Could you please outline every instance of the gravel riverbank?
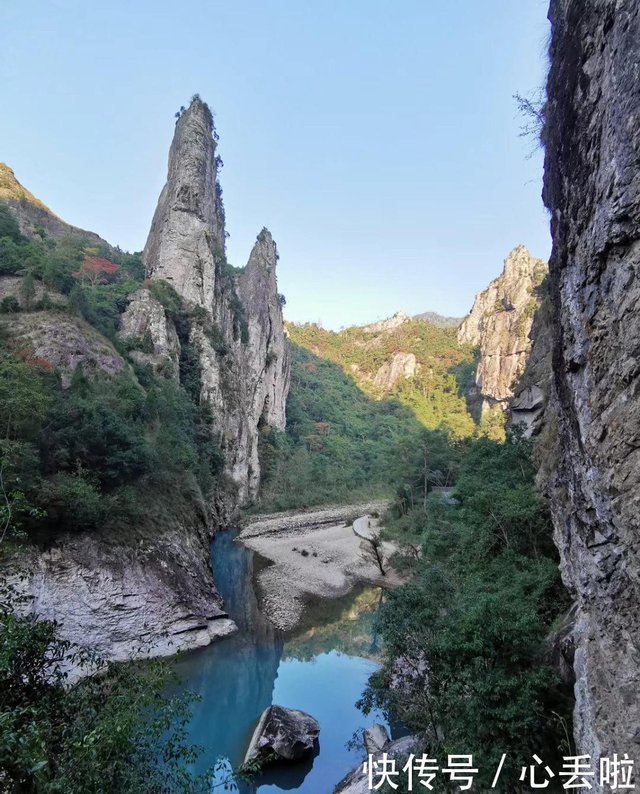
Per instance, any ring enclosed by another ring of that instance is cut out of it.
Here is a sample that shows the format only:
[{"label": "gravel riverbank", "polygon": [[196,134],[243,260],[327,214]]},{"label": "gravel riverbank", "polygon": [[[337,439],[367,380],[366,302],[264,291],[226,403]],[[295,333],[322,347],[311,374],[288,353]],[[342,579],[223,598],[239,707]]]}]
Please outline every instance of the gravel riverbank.
[{"label": "gravel riverbank", "polygon": [[[301,622],[306,604],[321,599],[343,597],[358,583],[391,587],[402,583],[397,574],[386,566],[383,577],[374,559],[368,552],[369,542],[361,536],[379,528],[379,517],[387,508],[387,502],[379,501],[365,504],[325,508],[305,513],[287,513],[258,516],[247,521],[237,540],[255,551],[269,562],[257,576],[258,593],[262,610],[277,627],[286,631],[293,630]],[[383,557],[387,559],[394,550],[393,544],[383,543],[382,548]],[[354,532],[353,521],[367,515],[368,520],[358,522],[360,534]]]}]

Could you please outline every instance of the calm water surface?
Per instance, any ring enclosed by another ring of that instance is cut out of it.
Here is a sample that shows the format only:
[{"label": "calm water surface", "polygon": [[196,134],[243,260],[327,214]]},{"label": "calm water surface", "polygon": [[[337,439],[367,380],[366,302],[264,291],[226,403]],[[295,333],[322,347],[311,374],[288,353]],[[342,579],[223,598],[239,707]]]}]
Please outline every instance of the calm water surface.
[{"label": "calm water surface", "polygon": [[[381,714],[364,715],[354,706],[365,687],[368,677],[377,667],[378,646],[372,622],[381,597],[380,590],[365,589],[339,602],[325,602],[312,609],[304,628],[294,635],[282,635],[259,612],[253,587],[254,565],[261,563],[253,553],[234,541],[235,531],[225,531],[217,535],[212,548],[214,576],[228,611],[240,628],[238,635],[182,657],[176,665],[187,687],[200,695],[201,701],[193,705],[193,715],[189,728],[191,741],[206,748],[195,770],[203,773],[219,759],[225,759],[228,769],[241,765],[253,729],[262,711],[271,704],[300,709],[313,715],[320,723],[320,752],[313,760],[303,764],[270,772],[251,785],[239,783],[237,790],[245,794],[262,794],[293,790],[310,794],[329,794],[337,782],[363,758],[363,750],[349,750],[346,745],[356,731],[375,722],[386,724]],[[226,776],[220,772],[212,781],[212,792],[224,791],[223,786],[213,787]]]}]

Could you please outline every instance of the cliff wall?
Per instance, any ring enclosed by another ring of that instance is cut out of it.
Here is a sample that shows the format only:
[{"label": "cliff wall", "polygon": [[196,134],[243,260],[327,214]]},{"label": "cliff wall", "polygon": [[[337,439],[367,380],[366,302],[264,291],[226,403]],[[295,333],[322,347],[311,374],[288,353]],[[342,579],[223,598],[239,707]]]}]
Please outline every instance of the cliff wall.
[{"label": "cliff wall", "polygon": [[484,291],[478,294],[470,313],[463,321],[458,331],[458,342],[478,348],[479,358],[476,374],[476,394],[473,402],[477,402],[480,415],[495,407],[505,410],[513,393],[513,388],[522,374],[531,348],[529,336],[534,317],[539,305],[538,290],[548,270],[545,262],[532,256],[524,245],[519,245],[505,259],[503,271]]},{"label": "cliff wall", "polygon": [[546,149],[543,199],[550,211],[553,248],[550,263],[554,397],[559,456],[549,488],[563,579],[577,602],[576,646],[576,737],[579,750],[594,757],[626,752],[637,758],[640,742],[640,698],[638,686],[640,661],[640,557],[638,495],[640,491],[640,314],[638,310],[640,251],[640,6],[632,0],[551,0],[549,14],[552,26],[544,140]]},{"label": "cliff wall", "polygon": [[[120,352],[96,329],[72,312],[32,311],[6,316],[1,325],[12,347],[58,373],[62,390],[70,389],[78,368],[90,380],[126,376],[135,390],[145,391],[146,378],[138,379],[131,363],[150,366],[157,379],[181,380],[183,359],[188,347],[190,381],[199,384],[199,403],[213,419],[209,429],[225,457],[224,472],[217,476],[214,493],[204,494],[193,478],[173,482],[175,488],[159,489],[152,476],[136,490],[140,517],[133,522],[112,527],[96,526],[85,532],[71,533],[64,526],[47,528],[46,536],[18,550],[3,571],[22,570],[14,584],[26,598],[27,609],[60,623],[60,637],[116,660],[167,654],[203,645],[236,629],[228,618],[212,578],[209,548],[212,532],[240,506],[256,497],[260,480],[257,439],[264,424],[284,430],[289,377],[289,357],[276,278],[277,249],[269,231],[260,231],[245,269],[237,271],[226,263],[224,219],[211,111],[198,97],[178,119],[170,153],[167,183],[162,191],[143,256],[148,279],[132,294],[119,322]],[[18,218],[24,235],[40,237],[35,221],[46,215],[45,236],[79,234],[91,244],[101,238],[66,225],[13,179],[1,197]],[[19,277],[8,288],[20,291]]]}]

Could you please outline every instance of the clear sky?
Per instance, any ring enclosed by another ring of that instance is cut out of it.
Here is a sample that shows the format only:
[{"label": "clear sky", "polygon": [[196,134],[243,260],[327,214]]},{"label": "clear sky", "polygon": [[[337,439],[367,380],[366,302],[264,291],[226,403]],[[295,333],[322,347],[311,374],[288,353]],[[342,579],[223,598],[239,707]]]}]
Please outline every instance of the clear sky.
[{"label": "clear sky", "polygon": [[286,318],[297,321],[319,321],[331,328],[377,320],[400,310],[410,314],[428,310],[458,316],[468,312],[475,294],[500,272],[505,255],[521,241],[537,256],[549,255],[548,219],[540,201],[542,154],[518,135],[520,123],[512,95],[536,89],[544,83],[547,35],[546,0],[128,0],[0,0],[0,158],[13,168],[19,180],[68,222],[95,231],[127,250],[141,250],[164,178],[175,113],[197,91],[214,110],[224,167],[221,178],[227,215],[229,261],[244,265],[255,236],[264,225],[271,229],[280,250],[279,284],[287,299]]}]

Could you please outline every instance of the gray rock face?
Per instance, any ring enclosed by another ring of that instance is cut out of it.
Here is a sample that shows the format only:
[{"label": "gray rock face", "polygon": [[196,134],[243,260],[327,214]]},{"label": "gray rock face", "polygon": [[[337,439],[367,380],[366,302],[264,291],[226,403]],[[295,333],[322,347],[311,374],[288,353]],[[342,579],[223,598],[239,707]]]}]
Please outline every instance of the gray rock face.
[{"label": "gray rock face", "polygon": [[34,313],[11,315],[0,323],[11,336],[15,344],[30,358],[60,373],[63,388],[69,388],[76,369],[80,366],[87,377],[115,375],[129,366],[109,341],[84,321],[79,318],[43,311]]},{"label": "gray rock face", "polygon": [[255,729],[243,763],[256,759],[273,763],[281,761],[297,761],[308,757],[316,751],[320,729],[318,722],[308,714],[298,710],[272,705],[263,712]]},{"label": "gray rock face", "polygon": [[556,536],[563,578],[578,604],[575,659],[576,687],[575,733],[579,751],[596,757],[624,751],[637,758],[640,747],[640,543],[640,444],[639,354],[640,346],[640,242],[640,82],[637,75],[640,56],[640,5],[633,0],[603,0],[597,3],[578,0],[551,0],[549,16],[552,23],[551,54],[544,138],[546,146],[544,200],[551,213],[553,248],[550,264],[550,290],[553,314],[554,400],[560,456],[550,488]]},{"label": "gray rock face", "polygon": [[552,386],[552,371],[551,352],[552,342],[551,309],[548,295],[545,294],[534,318],[529,336],[531,348],[523,374],[513,390],[513,396],[508,407],[508,426],[513,427],[520,426],[528,437],[537,435],[542,431],[546,417],[546,409],[551,396]]},{"label": "gray rock face", "polygon": [[215,258],[224,252],[224,214],[217,181],[218,162],[215,153],[216,144],[212,134],[213,124],[209,108],[200,100],[196,98],[178,120],[173,141],[170,149],[167,181],[161,193],[143,253],[143,259],[148,277],[167,280],[181,296],[192,303],[212,309],[214,296]]},{"label": "gray rock face", "polygon": [[[6,297],[15,297],[18,301],[22,309],[30,310],[31,307],[26,305],[22,289],[23,285],[24,277],[17,275],[0,276],[0,301]],[[48,288],[41,282],[36,281],[34,284],[34,290],[33,303],[43,300],[45,298],[53,304],[60,306],[68,304],[68,298],[64,295]]]},{"label": "gray rock face", "polygon": [[547,267],[543,261],[532,257],[524,245],[515,248],[505,260],[502,274],[491,283],[488,288],[477,296],[470,314],[463,320],[458,332],[458,341],[462,344],[469,344],[479,348],[480,357],[476,373],[476,382],[481,403],[481,412],[492,406],[497,405],[505,409],[512,395],[514,386],[523,372],[530,349],[529,332],[540,301],[535,291],[546,275]]},{"label": "gray rock face", "polygon": [[177,381],[179,377],[179,365],[180,345],[174,324],[166,315],[164,308],[151,294],[148,289],[142,288],[133,294],[129,304],[121,318],[119,337],[126,341],[140,341],[144,349],[146,343],[150,349],[132,350],[130,355],[141,364],[150,364],[156,373],[161,372]]},{"label": "gray rock face", "polygon": [[[30,598],[25,607],[41,618],[60,622],[60,637],[90,649],[103,659],[116,661],[168,655],[208,644],[214,639],[232,634],[237,628],[222,609],[222,601],[214,587],[208,568],[208,560],[197,534],[184,527],[177,527],[172,531],[138,539],[136,544],[120,544],[95,534],[68,535],[58,538],[54,546],[42,552],[30,548],[19,562],[19,568],[29,576],[15,581],[17,589]],[[78,671],[72,668],[69,673],[74,678]]]},{"label": "gray rock face", "polygon": [[161,194],[143,256],[148,277],[168,281],[188,304],[206,310],[207,321],[192,324],[191,341],[199,351],[202,384],[201,399],[211,405],[217,434],[225,452],[227,481],[236,492],[235,500],[241,503],[255,498],[259,486],[258,425],[266,424],[284,430],[286,398],[289,386],[289,358],[276,279],[277,250],[270,233],[265,229],[259,234],[245,269],[238,274],[226,264],[224,218],[220,189],[217,180],[217,163],[212,118],[207,106],[197,97],[178,120],[169,158],[168,180]]},{"label": "gray rock face", "polygon": [[[419,737],[410,735],[393,741],[389,741],[376,751],[366,749],[371,754],[374,762],[381,762],[383,752],[390,758],[396,759],[398,769],[402,768],[402,761],[412,753],[419,753],[420,741]],[[364,762],[354,769],[334,787],[334,794],[368,794],[372,791],[368,784],[368,774],[363,771]],[[379,777],[374,779],[375,783],[381,782]]]},{"label": "gray rock face", "polygon": [[375,754],[382,751],[390,740],[389,735],[385,727],[379,724],[375,724],[370,728],[364,730],[364,740],[365,748],[368,754]]},{"label": "gray rock face", "polygon": [[245,269],[237,278],[237,292],[245,310],[248,327],[248,342],[239,349],[244,377],[240,393],[244,395],[246,416],[249,430],[247,448],[238,447],[236,451],[236,476],[245,477],[245,466],[248,496],[253,496],[258,492],[260,473],[258,457],[258,427],[264,424],[284,431],[286,422],[285,410],[290,380],[290,367],[289,350],[284,330],[281,301],[277,290],[276,265],[278,256],[276,246],[269,231],[264,228],[258,236]]},{"label": "gray rock face", "polygon": [[380,366],[373,379],[373,384],[377,387],[385,391],[390,391],[399,380],[412,378],[419,368],[416,357],[413,353],[395,352],[391,359]]}]

